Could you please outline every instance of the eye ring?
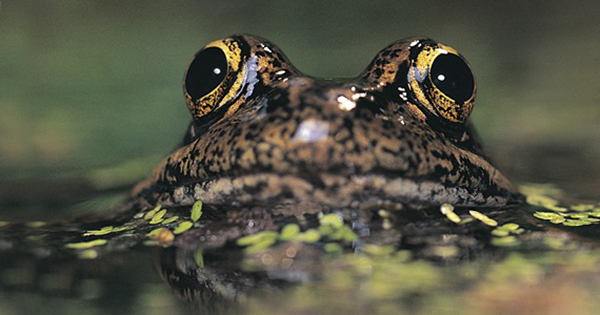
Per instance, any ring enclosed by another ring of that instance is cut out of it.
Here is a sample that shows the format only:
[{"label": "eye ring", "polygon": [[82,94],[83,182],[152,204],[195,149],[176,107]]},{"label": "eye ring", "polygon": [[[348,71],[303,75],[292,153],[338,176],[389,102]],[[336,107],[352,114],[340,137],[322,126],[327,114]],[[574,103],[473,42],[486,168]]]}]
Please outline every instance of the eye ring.
[{"label": "eye ring", "polygon": [[410,89],[420,104],[424,106],[429,113],[454,123],[464,123],[468,118],[472,110],[476,93],[476,82],[471,68],[463,57],[450,47],[436,43],[423,45],[421,50],[412,61],[408,74],[408,83]]},{"label": "eye ring", "polygon": [[226,104],[238,93],[241,88],[245,70],[244,64],[246,57],[242,45],[236,38],[226,38],[208,44],[194,55],[188,66],[184,75],[183,86],[184,94],[188,108],[195,120],[199,120]]}]

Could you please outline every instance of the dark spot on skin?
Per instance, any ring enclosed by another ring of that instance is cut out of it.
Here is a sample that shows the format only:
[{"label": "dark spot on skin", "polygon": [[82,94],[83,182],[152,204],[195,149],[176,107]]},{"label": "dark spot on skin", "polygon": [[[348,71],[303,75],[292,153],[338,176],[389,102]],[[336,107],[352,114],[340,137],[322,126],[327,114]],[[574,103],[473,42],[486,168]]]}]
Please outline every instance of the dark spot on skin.
[{"label": "dark spot on skin", "polygon": [[272,63],[275,68],[281,68],[282,64],[281,61],[276,59],[275,61],[274,59]]}]

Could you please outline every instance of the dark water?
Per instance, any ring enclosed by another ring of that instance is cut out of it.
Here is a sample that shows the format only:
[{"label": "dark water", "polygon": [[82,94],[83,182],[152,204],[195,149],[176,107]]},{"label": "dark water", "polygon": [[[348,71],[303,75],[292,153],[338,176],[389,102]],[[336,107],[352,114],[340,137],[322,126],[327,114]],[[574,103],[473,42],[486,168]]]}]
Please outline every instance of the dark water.
[{"label": "dark water", "polygon": [[[155,2],[140,1],[1,1],[0,5],[0,210],[2,221],[48,221],[64,215],[59,212],[85,213],[109,208],[131,184],[143,176],[179,142],[189,118],[181,96],[181,76],[191,55],[208,41],[240,32],[264,36],[280,46],[300,70],[316,76],[349,77],[361,71],[380,48],[401,37],[427,35],[455,48],[467,57],[477,76],[479,99],[472,118],[498,167],[519,182],[550,182],[568,191],[562,195],[542,190],[567,205],[590,204],[592,209],[576,210],[591,218],[598,207],[600,159],[600,95],[596,89],[600,78],[598,5],[590,0],[567,6],[559,1],[448,2],[444,1],[395,2],[284,2],[198,1]],[[517,216],[497,220],[516,221],[529,232],[493,243],[492,227],[467,224],[469,234],[440,218],[418,222],[437,226],[424,235],[414,234],[413,243],[394,243],[398,235],[379,234],[380,246],[344,242],[344,255],[334,246],[323,256],[324,244],[281,243],[267,252],[242,255],[236,244],[200,251],[193,246],[165,249],[121,240],[124,248],[105,251],[67,250],[61,242],[48,243],[41,237],[12,242],[0,241],[0,314],[172,314],[230,312],[297,314],[595,314],[598,308],[600,254],[596,249],[596,222],[573,228],[534,217],[535,209],[526,208]],[[19,239],[17,232],[0,226],[4,239]],[[21,230],[45,229],[31,224]],[[27,242],[47,244],[36,248]]]},{"label": "dark water", "polygon": [[[224,218],[222,210],[205,206],[196,227],[179,236],[166,247],[145,235],[156,228],[167,228],[176,233],[180,223],[155,222],[155,214],[123,218],[74,220],[58,223],[25,222],[19,225],[13,223],[0,227],[0,298],[3,314],[151,314],[168,312],[174,314],[389,314],[594,314],[599,305],[595,295],[600,289],[600,258],[599,241],[600,203],[572,203],[559,191],[546,185],[530,185],[522,188],[530,205],[487,211],[484,219],[468,209],[454,209],[461,222],[454,222],[432,208],[425,210],[337,210],[327,215],[305,215],[302,220],[279,216],[265,216],[256,209],[243,209]],[[188,209],[169,209],[165,218],[176,215],[191,221]],[[290,233],[290,225],[300,226],[303,232]],[[268,232],[262,229],[276,225],[284,226]]]}]

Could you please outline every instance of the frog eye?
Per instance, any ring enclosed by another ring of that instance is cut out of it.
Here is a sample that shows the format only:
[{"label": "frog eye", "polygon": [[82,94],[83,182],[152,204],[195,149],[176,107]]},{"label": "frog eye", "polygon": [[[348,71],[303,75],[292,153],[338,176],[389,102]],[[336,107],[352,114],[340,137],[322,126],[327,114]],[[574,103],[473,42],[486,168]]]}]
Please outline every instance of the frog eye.
[{"label": "frog eye", "polygon": [[190,96],[192,100],[198,100],[205,96],[217,88],[222,83],[226,76],[228,69],[226,56],[221,49],[214,47],[210,47],[199,52],[194,58],[188,68],[185,80],[185,87],[186,91]]},{"label": "frog eye", "polygon": [[475,80],[470,68],[462,58],[456,55],[448,54],[444,54],[436,57],[433,62],[430,74],[433,85],[445,95],[452,99],[457,103],[461,104],[464,103],[473,96],[475,87]]},{"label": "frog eye", "polygon": [[187,69],[184,78],[184,92],[188,108],[196,122],[203,121],[202,123],[213,121],[219,115],[208,115],[214,112],[222,113],[226,108],[228,103],[238,94],[242,84],[244,73],[243,62],[245,59],[241,48],[242,44],[239,39],[233,37],[210,43],[194,56]]},{"label": "frog eye", "polygon": [[455,50],[447,46],[433,42],[418,47],[422,48],[415,59],[411,60],[411,64],[408,74],[409,87],[419,104],[424,107],[429,113],[454,123],[462,123],[466,121],[473,108],[476,91],[475,79],[469,65]]}]

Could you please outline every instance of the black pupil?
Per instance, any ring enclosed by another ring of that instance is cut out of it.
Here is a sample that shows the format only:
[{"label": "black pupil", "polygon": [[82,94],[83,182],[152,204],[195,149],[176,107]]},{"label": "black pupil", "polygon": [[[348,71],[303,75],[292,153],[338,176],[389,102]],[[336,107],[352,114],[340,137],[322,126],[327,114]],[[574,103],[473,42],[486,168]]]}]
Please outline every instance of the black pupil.
[{"label": "black pupil", "polygon": [[436,87],[441,90],[444,94],[453,99],[457,103],[463,103],[469,99],[470,99],[473,94],[475,84],[473,75],[469,67],[463,59],[457,55],[447,54],[443,54],[436,57],[431,68],[431,78]]},{"label": "black pupil", "polygon": [[186,92],[191,96],[194,101],[206,95],[216,88],[223,80],[227,73],[227,60],[225,55],[220,48],[211,47],[201,51],[197,54],[189,67],[185,81]]}]

